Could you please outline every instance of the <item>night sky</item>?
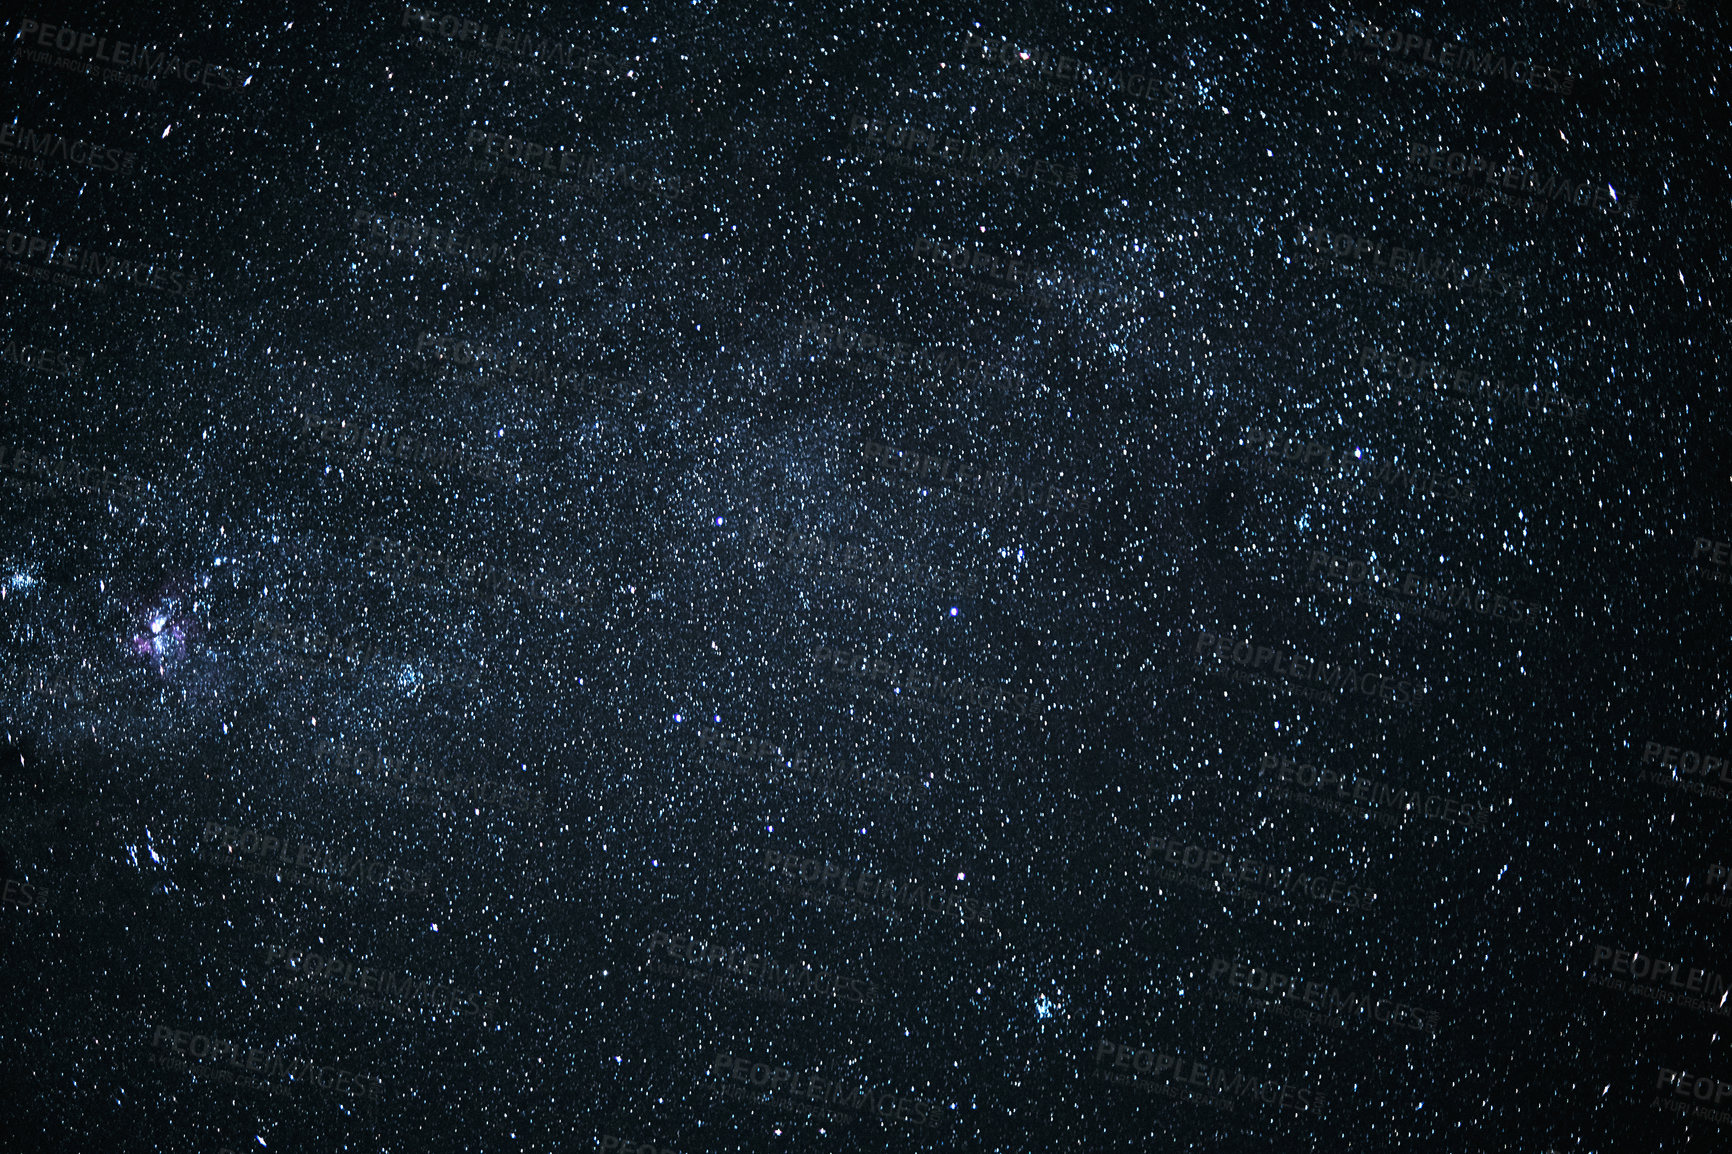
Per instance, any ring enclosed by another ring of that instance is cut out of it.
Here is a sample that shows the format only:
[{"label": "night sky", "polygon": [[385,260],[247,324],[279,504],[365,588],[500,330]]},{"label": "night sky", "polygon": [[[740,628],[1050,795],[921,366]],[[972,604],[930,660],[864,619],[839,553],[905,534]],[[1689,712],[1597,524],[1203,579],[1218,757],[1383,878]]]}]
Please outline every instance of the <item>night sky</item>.
[{"label": "night sky", "polygon": [[1725,19],[1707,0],[1564,0],[1527,4],[878,4],[274,5],[39,4],[9,16],[0,129],[0,869],[0,1150],[430,1154],[1189,1151],[1591,1154],[1732,1149],[1732,437],[1725,391],[1732,130]]}]

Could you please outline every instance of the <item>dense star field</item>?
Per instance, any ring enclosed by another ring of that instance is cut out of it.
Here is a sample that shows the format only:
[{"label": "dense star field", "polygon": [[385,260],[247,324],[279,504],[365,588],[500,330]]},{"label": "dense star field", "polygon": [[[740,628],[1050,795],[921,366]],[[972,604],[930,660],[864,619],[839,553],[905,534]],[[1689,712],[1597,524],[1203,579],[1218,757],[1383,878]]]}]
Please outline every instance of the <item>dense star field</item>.
[{"label": "dense star field", "polygon": [[1706,0],[901,6],[791,1],[284,5],[29,4],[9,18],[0,129],[0,640],[0,1150],[429,1154],[1194,1151],[1614,1154],[1732,1147],[1732,616],[1732,439],[1724,397],[1732,150],[1725,15]]}]

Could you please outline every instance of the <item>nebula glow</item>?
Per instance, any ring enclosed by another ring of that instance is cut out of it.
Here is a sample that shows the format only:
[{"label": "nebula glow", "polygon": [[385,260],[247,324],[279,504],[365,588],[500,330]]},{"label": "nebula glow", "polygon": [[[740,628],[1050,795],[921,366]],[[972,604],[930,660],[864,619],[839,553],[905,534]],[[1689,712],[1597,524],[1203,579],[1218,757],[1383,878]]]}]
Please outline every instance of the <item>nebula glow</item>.
[{"label": "nebula glow", "polygon": [[199,623],[191,612],[190,598],[172,586],[161,590],[151,605],[135,615],[135,626],[127,643],[132,652],[152,664],[159,675],[165,677],[185,663],[191,655],[193,643],[200,634]]}]

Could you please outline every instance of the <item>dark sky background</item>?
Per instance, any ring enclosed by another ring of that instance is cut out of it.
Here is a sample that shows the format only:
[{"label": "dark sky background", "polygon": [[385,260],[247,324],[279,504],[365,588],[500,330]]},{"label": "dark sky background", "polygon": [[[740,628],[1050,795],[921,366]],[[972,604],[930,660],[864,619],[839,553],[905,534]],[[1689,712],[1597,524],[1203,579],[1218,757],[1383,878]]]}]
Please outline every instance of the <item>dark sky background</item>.
[{"label": "dark sky background", "polygon": [[11,17],[0,135],[5,360],[0,362],[0,1149],[188,1151],[767,1151],[1709,1151],[1732,1143],[1732,941],[1731,753],[1732,456],[1724,394],[1730,136],[1723,19],[1710,3],[883,5],[702,2],[568,6],[52,5]]}]

